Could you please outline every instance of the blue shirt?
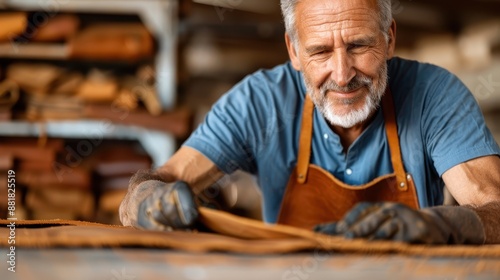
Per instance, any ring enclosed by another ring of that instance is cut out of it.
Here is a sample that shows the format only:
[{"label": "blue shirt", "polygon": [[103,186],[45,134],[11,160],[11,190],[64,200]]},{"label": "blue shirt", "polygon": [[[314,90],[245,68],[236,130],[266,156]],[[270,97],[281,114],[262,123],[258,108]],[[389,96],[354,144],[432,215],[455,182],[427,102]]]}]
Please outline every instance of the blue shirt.
[{"label": "blue shirt", "polygon": [[[269,70],[261,70],[245,78],[221,98],[207,115],[204,123],[198,127],[184,144],[201,152],[226,173],[241,169],[256,175],[263,197],[263,215],[266,222],[276,222],[284,192],[291,173],[297,162],[299,136],[301,124],[301,118],[306,91],[301,73],[293,69],[289,62]],[[439,67],[398,58],[388,60],[389,85],[393,95],[402,155],[405,170],[412,175],[416,186],[420,207],[442,205],[444,184],[441,175],[453,166],[477,157],[500,154],[500,149],[486,126],[478,105],[470,92],[454,75]],[[330,128],[320,112],[315,109],[314,119],[311,162],[323,168],[345,183],[352,185],[361,185],[369,182],[375,178],[393,172],[388,143],[386,138],[383,114],[379,108],[373,121],[344,154],[339,137]]]}]

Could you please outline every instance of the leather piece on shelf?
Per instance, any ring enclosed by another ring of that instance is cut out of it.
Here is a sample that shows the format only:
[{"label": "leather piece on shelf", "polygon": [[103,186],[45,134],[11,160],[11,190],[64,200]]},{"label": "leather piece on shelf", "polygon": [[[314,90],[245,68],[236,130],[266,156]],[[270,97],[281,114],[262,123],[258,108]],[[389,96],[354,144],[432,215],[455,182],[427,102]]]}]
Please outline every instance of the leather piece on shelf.
[{"label": "leather piece on shelf", "polygon": [[191,131],[192,123],[192,111],[186,108],[177,108],[171,111],[164,112],[157,116],[153,116],[146,111],[138,109],[133,111],[130,111],[125,108],[120,108],[115,106],[96,104],[86,104],[84,110],[84,117],[92,119],[106,119],[114,123],[129,125],[134,125],[150,129],[158,130],[171,133],[174,137],[182,138],[187,137]]},{"label": "leather piece on shelf", "polygon": [[33,36],[32,41],[41,42],[48,42],[63,41],[76,35],[77,32],[80,25],[80,20],[76,15],[57,15],[50,19],[44,24],[38,27]]},{"label": "leather piece on shelf", "polygon": [[91,26],[78,33],[74,38],[69,41],[70,55],[71,58],[91,59],[102,60],[136,60],[144,58],[152,57],[154,52],[154,46],[153,39],[149,32],[142,24],[127,23],[117,24],[102,24]]},{"label": "leather piece on shelf", "polygon": [[5,171],[12,170],[12,169],[14,165],[14,157],[10,154],[0,154],[0,171]]},{"label": "leather piece on shelf", "polygon": [[39,145],[38,140],[36,139],[10,139],[2,139],[2,144],[0,147],[0,155],[10,155],[16,160],[23,160],[29,161],[42,162],[48,164],[52,163],[56,158],[56,153],[62,149],[63,144],[62,140],[58,139],[50,139],[43,145]]},{"label": "leather piece on shelf", "polygon": [[137,96],[129,90],[127,89],[122,88],[113,102],[112,105],[122,110],[132,111],[136,109],[138,109],[137,108],[139,104],[139,100]]},{"label": "leather piece on shelf", "polygon": [[[131,172],[129,175],[120,177],[105,177],[99,180],[99,183],[100,189],[104,191],[109,190],[120,190],[127,189],[129,184],[129,181],[131,176],[130,174],[133,174],[135,172]],[[147,168],[142,168],[138,169],[135,170],[145,169],[149,169]]]},{"label": "leather piece on shelf", "polygon": [[49,188],[45,189],[38,189],[30,190],[26,197],[26,205],[31,208],[55,208],[64,209],[79,208],[78,210],[93,207],[86,207],[88,203],[92,201],[92,197],[91,193],[85,190],[81,190],[68,188],[60,189]]},{"label": "leather piece on shelf", "polygon": [[[100,248],[105,247],[133,247],[160,248],[182,250],[193,252],[203,252],[218,251],[251,254],[271,254],[301,252],[306,251],[317,252],[318,250],[344,253],[387,254],[399,254],[429,257],[500,257],[500,245],[466,246],[444,246],[412,245],[403,243],[359,240],[348,240],[338,237],[328,236],[297,228],[280,225],[270,225],[201,207],[200,212],[206,227],[210,228],[217,233],[191,232],[184,232],[180,231],[166,232],[140,230],[128,227],[107,225],[87,222],[60,220],[40,220],[16,221],[16,247],[44,248],[55,247],[65,247],[69,248],[80,247]],[[10,229],[5,227],[0,227],[1,236],[7,236]],[[7,238],[0,239],[0,246],[5,247],[9,246]],[[8,220],[0,220],[0,224],[7,225],[12,222]]]},{"label": "leather piece on shelf", "polygon": [[20,88],[30,95],[58,95],[56,94],[69,95],[74,94],[80,87],[84,80],[83,75],[73,71],[69,72],[65,69],[49,64],[23,63],[15,63],[8,66],[6,72],[7,80],[0,84],[0,97],[7,88],[11,91],[15,89],[12,83],[17,87]]},{"label": "leather piece on shelf", "polygon": [[98,209],[105,212],[110,213],[114,213],[112,214],[118,215],[118,210],[122,200],[123,200],[127,192],[127,189],[114,189],[116,190],[111,190],[105,191],[101,195],[99,199],[99,205]]},{"label": "leather piece on shelf", "polygon": [[67,188],[82,189],[86,190],[91,188],[91,172],[82,167],[72,167],[59,163],[52,163],[53,172],[48,172],[20,171],[16,173],[16,182],[20,185],[25,185],[32,189],[55,188],[63,189]]},{"label": "leather piece on shelf", "polygon": [[118,97],[119,86],[114,76],[96,69],[94,69],[89,73],[84,81],[80,85],[77,89],[75,95],[78,99],[79,98],[87,103],[111,103]]},{"label": "leather piece on shelf", "polygon": [[146,64],[139,67],[136,72],[136,77],[143,83],[147,85],[154,85],[156,82],[156,70],[154,69],[154,65]]},{"label": "leather piece on shelf", "polygon": [[[4,112],[8,112],[10,113],[11,108],[16,104],[19,99],[20,96],[19,87],[14,81],[10,80],[5,80],[1,82],[0,83],[0,113]],[[10,115],[9,113],[9,117],[10,119]]]},{"label": "leather piece on shelf", "polygon": [[15,137],[5,137],[4,137],[1,142],[12,146],[21,147],[33,147],[46,148],[51,149],[55,151],[59,151],[63,149],[65,144],[63,139],[57,138],[37,138]]},{"label": "leather piece on shelf", "polygon": [[129,77],[125,78],[123,82],[123,88],[139,98],[143,103],[150,114],[156,116],[160,115],[162,113],[162,109],[160,101],[155,89],[154,84],[151,85],[147,83],[147,80],[142,80],[135,77]]},{"label": "leather piece on shelf", "polygon": [[4,111],[0,110],[0,121],[8,121],[12,120],[12,112],[10,111]]},{"label": "leather piece on shelf", "polygon": [[[99,181],[100,189],[128,188],[128,181],[133,174],[139,170],[146,169],[150,169],[152,165],[152,161],[150,157],[143,149],[140,144],[127,142],[103,142],[105,143],[96,142],[96,149],[93,150],[91,155],[87,156],[85,159],[85,165],[92,169],[95,175],[99,177]],[[124,186],[121,184],[125,182]]]},{"label": "leather piece on shelf", "polygon": [[33,171],[38,172],[53,172],[53,164],[59,152],[63,150],[64,146],[64,140],[53,138],[49,139],[45,138],[30,138],[8,137],[4,137],[2,140],[2,144],[0,147],[0,162],[7,157],[12,161],[9,169],[13,169],[17,172],[29,172]]},{"label": "leather piece on shelf", "polygon": [[8,65],[6,73],[6,78],[13,81],[18,84],[20,88],[30,93],[37,94],[46,94],[50,90],[51,86],[63,72],[63,69],[49,64],[16,63]]},{"label": "leather piece on shelf", "polygon": [[23,12],[10,12],[6,13],[0,13],[0,41],[13,41],[16,37],[21,35],[26,30],[28,23],[27,14]]},{"label": "leather piece on shelf", "polygon": [[53,219],[57,218],[72,219],[92,219],[94,212],[94,199],[92,193],[86,190],[74,189],[73,186],[68,186],[64,188],[57,188],[31,189],[27,192],[25,205],[31,212],[33,216],[32,219]]},{"label": "leather piece on shelf", "polygon": [[35,161],[29,160],[22,160],[16,159],[15,162],[15,170],[31,171],[40,172],[53,172],[53,169],[52,162]]},{"label": "leather piece on shelf", "polygon": [[53,87],[51,90],[51,94],[58,95],[56,94],[65,95],[71,95],[75,93],[79,88],[83,82],[85,80],[84,79],[83,75],[77,72],[68,72],[70,73],[65,73],[61,76],[54,82]]},{"label": "leather piece on shelf", "polygon": [[26,119],[35,121],[40,120],[48,120],[71,119],[80,119],[83,115],[83,102],[81,99],[69,96],[57,95],[46,96],[38,95],[30,95],[26,97]]}]

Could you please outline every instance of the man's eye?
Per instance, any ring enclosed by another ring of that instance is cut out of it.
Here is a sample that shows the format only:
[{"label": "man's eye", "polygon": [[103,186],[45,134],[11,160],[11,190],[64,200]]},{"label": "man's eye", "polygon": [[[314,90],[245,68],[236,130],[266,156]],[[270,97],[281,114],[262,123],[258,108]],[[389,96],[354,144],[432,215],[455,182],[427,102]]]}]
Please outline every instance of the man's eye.
[{"label": "man's eye", "polygon": [[350,44],[347,49],[350,50],[354,50],[359,49],[365,47],[364,45],[356,44]]},{"label": "man's eye", "polygon": [[321,50],[323,51],[318,51],[313,54],[313,56],[318,57],[322,57],[329,53],[329,51],[327,50]]}]

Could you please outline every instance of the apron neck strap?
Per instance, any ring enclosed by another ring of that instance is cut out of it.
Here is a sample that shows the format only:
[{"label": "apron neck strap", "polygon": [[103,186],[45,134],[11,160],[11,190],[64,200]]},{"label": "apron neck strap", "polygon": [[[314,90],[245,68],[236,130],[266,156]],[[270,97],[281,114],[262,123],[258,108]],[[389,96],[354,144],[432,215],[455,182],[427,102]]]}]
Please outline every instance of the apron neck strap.
[{"label": "apron neck strap", "polygon": [[398,134],[396,117],[395,108],[391,91],[389,87],[387,87],[386,92],[382,99],[382,106],[384,117],[385,123],[386,133],[391,154],[391,159],[399,190],[406,191],[408,187],[407,177],[404,168],[401,154],[399,138]]},{"label": "apron neck strap", "polygon": [[[398,184],[399,190],[406,190],[408,186],[407,179],[402,160],[395,116],[395,110],[392,95],[388,86],[387,89],[382,99],[382,107],[384,116],[386,133],[391,154],[391,160]],[[300,135],[297,168],[297,182],[303,184],[307,179],[308,171],[308,167],[310,163],[311,143],[313,132],[313,127],[314,105],[308,93],[306,94],[303,111]]]},{"label": "apron neck strap", "polygon": [[302,116],[302,121],[300,133],[299,146],[298,154],[297,171],[297,179],[298,183],[302,184],[306,182],[308,171],[308,167],[310,163],[311,146],[311,142],[313,131],[314,104],[307,93],[306,94]]}]

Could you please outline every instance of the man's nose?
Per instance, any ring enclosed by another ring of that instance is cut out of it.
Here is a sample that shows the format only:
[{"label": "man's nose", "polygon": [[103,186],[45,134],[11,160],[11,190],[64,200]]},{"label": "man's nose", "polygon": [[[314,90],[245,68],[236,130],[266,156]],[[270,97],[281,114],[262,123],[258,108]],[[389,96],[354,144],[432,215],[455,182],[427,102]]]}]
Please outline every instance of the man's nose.
[{"label": "man's nose", "polygon": [[345,50],[339,49],[333,52],[333,56],[331,60],[331,79],[336,82],[338,86],[343,87],[347,86],[352,79],[356,75],[355,71],[353,67],[353,63],[352,59]]}]

